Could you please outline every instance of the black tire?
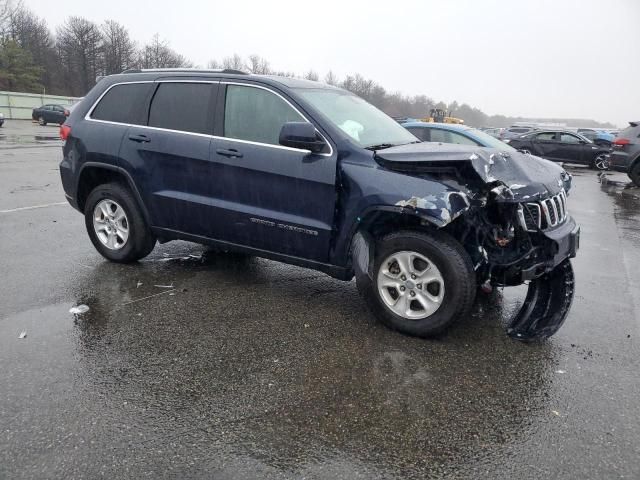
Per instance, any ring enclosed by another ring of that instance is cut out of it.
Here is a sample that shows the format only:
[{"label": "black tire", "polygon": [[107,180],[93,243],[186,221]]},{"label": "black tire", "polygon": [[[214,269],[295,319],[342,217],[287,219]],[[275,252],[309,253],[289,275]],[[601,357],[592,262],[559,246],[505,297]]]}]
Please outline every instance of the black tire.
[{"label": "black tire", "polygon": [[38,124],[42,126],[46,126],[47,124],[47,123],[43,117],[41,115],[38,119]]},{"label": "black tire", "polygon": [[640,187],[640,160],[633,165],[628,174],[633,183],[637,186]]},{"label": "black tire", "polygon": [[[118,263],[130,263],[146,257],[153,249],[156,242],[156,238],[151,231],[145,220],[137,201],[128,188],[119,183],[110,183],[100,185],[91,191],[85,204],[85,225],[90,238],[97,251],[108,260]],[[129,232],[128,239],[122,247],[116,250],[108,248],[98,237],[93,224],[93,215],[96,205],[104,199],[113,201],[121,206],[125,213],[128,221],[128,228]]]},{"label": "black tire", "polygon": [[[385,236],[376,242],[375,256],[371,277],[365,273],[356,271],[356,280],[359,291],[374,314],[381,322],[390,328],[412,336],[427,337],[438,335],[444,332],[458,320],[467,315],[474,301],[476,290],[476,280],[471,260],[460,244],[444,232],[431,232],[401,231]],[[432,261],[440,272],[444,281],[444,295],[440,307],[428,317],[416,320],[402,317],[386,306],[378,290],[377,279],[382,262],[392,254],[400,251],[413,251],[423,255]]]},{"label": "black tire", "polygon": [[591,163],[590,167],[595,170],[602,171],[608,170],[609,166],[609,160],[601,157],[606,157],[606,153],[601,152],[597,154],[596,154]]}]

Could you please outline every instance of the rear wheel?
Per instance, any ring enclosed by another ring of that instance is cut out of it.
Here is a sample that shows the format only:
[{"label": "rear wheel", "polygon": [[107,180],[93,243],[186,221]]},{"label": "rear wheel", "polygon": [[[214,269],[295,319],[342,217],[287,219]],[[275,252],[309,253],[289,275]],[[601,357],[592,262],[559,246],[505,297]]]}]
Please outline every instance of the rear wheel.
[{"label": "rear wheel", "polygon": [[377,242],[375,259],[371,276],[360,274],[356,276],[359,290],[376,316],[388,327],[410,335],[425,337],[436,335],[445,331],[458,319],[467,313],[473,302],[476,287],[474,271],[468,255],[456,241],[442,232],[423,233],[407,231],[387,235]]},{"label": "rear wheel", "polygon": [[591,166],[594,169],[602,171],[603,170],[607,170],[609,167],[609,160],[608,155],[604,153],[599,153],[593,160]]},{"label": "rear wheel", "polygon": [[43,117],[41,115],[38,119],[38,124],[42,126],[46,126],[47,124],[47,123]]},{"label": "rear wheel", "polygon": [[85,224],[91,241],[100,254],[109,260],[120,263],[130,263],[145,257],[152,251],[157,240],[146,223],[136,200],[127,188],[118,183],[110,183],[98,186],[89,194],[85,206]]},{"label": "rear wheel", "polygon": [[636,186],[640,187],[640,161],[637,161],[632,167],[629,172],[629,176],[632,181]]}]

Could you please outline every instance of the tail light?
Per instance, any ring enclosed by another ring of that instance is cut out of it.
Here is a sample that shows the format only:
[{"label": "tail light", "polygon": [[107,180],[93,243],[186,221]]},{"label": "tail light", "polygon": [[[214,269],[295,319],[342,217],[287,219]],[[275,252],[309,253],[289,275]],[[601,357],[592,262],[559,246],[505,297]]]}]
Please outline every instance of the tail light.
[{"label": "tail light", "polygon": [[622,148],[626,145],[630,144],[630,140],[626,138],[619,137],[614,139],[613,142],[614,147],[621,148]]},{"label": "tail light", "polygon": [[64,114],[67,118],[70,114],[70,111],[66,109],[64,110]]},{"label": "tail light", "polygon": [[59,135],[62,140],[66,141],[69,136],[70,136],[71,132],[71,127],[68,125],[64,124],[60,126],[60,128]]}]

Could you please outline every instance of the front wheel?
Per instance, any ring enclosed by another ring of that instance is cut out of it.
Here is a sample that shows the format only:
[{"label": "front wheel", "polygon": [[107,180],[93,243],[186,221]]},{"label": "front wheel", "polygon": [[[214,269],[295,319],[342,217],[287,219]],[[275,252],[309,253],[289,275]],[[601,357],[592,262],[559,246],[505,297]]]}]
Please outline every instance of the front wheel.
[{"label": "front wheel", "polygon": [[43,117],[41,115],[38,119],[38,124],[42,126],[46,126],[47,124],[47,123]]},{"label": "front wheel", "polygon": [[592,168],[600,171],[607,170],[609,167],[609,159],[607,154],[601,153],[597,155],[596,156],[592,163]]},{"label": "front wheel", "polygon": [[474,300],[476,285],[474,271],[469,257],[462,247],[452,238],[441,232],[426,233],[407,231],[402,231],[385,236],[377,242],[372,273],[355,275],[359,290],[378,319],[391,328],[407,334],[422,337],[437,335],[448,329],[454,322],[467,313]]},{"label": "front wheel", "polygon": [[98,186],[89,194],[85,206],[85,225],[90,238],[94,246],[102,256],[113,262],[122,263],[128,263],[136,261],[148,255],[154,248],[156,239],[147,224],[135,198],[127,188],[118,183],[109,183]]}]

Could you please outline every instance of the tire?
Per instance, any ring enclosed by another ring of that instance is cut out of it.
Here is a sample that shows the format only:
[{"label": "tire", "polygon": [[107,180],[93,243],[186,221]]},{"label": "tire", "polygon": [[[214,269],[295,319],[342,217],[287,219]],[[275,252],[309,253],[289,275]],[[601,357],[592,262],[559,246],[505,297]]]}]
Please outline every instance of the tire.
[{"label": "tire", "polygon": [[[390,328],[412,336],[427,337],[438,335],[444,332],[459,319],[467,314],[473,303],[476,291],[476,280],[471,260],[460,244],[443,232],[429,232],[401,231],[385,236],[376,243],[376,252],[371,276],[357,272],[356,279],[358,289],[373,313],[381,322]],[[394,265],[392,258],[400,258],[408,252],[413,256],[413,271],[418,274],[416,279],[407,278],[410,282],[402,281],[401,273],[394,279],[386,275],[397,273],[397,261]],[[398,296],[397,304],[407,299],[405,305],[409,307],[402,316],[389,305],[389,301],[393,302],[394,290]],[[379,287],[383,282],[392,281],[398,279],[399,289],[404,288],[402,299],[398,289],[394,287]],[[428,302],[431,313],[421,306],[427,295],[441,298],[439,302]],[[438,280],[427,285],[420,284],[420,274],[424,279],[429,271],[429,276],[440,276]],[[426,262],[430,265],[419,273]],[[408,318],[408,311],[417,317]]]},{"label": "tire", "polygon": [[[146,222],[137,201],[128,188],[117,182],[100,185],[90,192],[85,205],[85,225],[90,238],[97,251],[108,260],[118,263],[131,263],[147,256],[154,248],[156,239]],[[124,214],[124,220],[118,212],[119,207]],[[116,215],[105,215],[105,209]],[[107,228],[116,233],[111,234],[106,232]]]},{"label": "tire", "polygon": [[596,155],[591,164],[591,168],[600,171],[608,170],[609,166],[609,161],[606,154],[604,153],[600,153]]},{"label": "tire", "polygon": [[628,174],[633,183],[637,186],[640,187],[640,161],[635,161],[637,162],[633,165]]},{"label": "tire", "polygon": [[38,119],[38,124],[41,126],[46,126],[47,124],[47,123],[43,117],[41,115]]}]

